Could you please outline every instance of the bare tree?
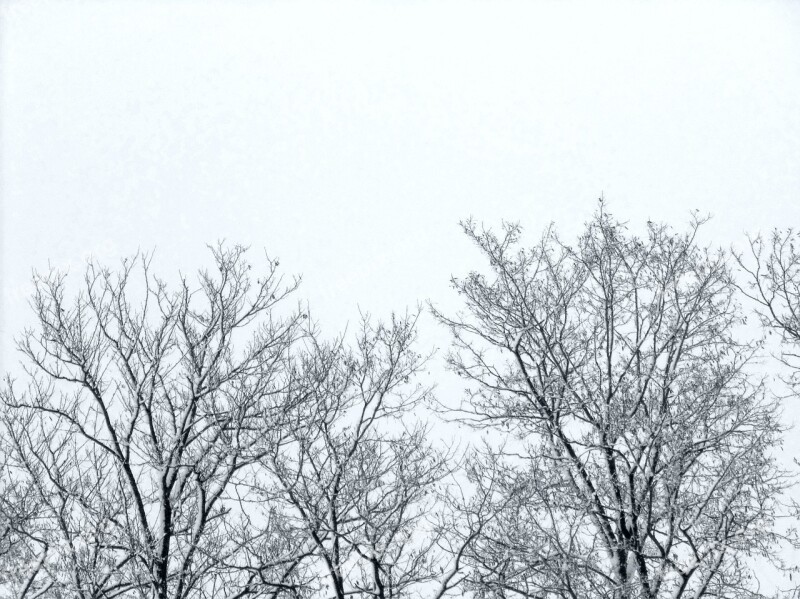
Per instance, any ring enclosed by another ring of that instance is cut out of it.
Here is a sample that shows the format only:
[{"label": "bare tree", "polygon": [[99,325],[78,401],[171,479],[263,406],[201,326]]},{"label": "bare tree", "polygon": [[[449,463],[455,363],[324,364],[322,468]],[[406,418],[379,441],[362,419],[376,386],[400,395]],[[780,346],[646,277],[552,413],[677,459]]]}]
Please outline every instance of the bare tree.
[{"label": "bare tree", "polygon": [[52,585],[45,571],[50,545],[46,528],[42,526],[43,506],[30,479],[16,466],[14,458],[8,427],[0,428],[0,592],[2,596],[16,599],[43,595]]},{"label": "bare tree", "polygon": [[430,390],[413,381],[427,359],[414,350],[416,317],[393,317],[390,325],[372,324],[368,318],[363,318],[352,349],[341,338],[324,344],[315,337],[297,370],[301,374],[303,394],[309,401],[298,402],[292,425],[283,430],[274,452],[264,458],[265,467],[278,482],[263,492],[281,497],[294,511],[297,522],[316,551],[319,571],[323,573],[318,590],[319,596],[394,598],[416,596],[428,590],[441,596],[458,582],[452,574],[445,579],[443,570],[450,556],[436,545],[446,536],[443,528],[435,526],[429,515],[436,513],[436,486],[452,471],[448,453],[435,450],[426,440],[428,428],[408,421],[412,411],[425,399]]},{"label": "bare tree", "polygon": [[461,420],[498,438],[472,468],[475,477],[492,476],[498,512],[469,551],[470,584],[477,597],[601,598],[759,597],[759,586],[749,565],[754,554],[777,559],[775,520],[788,479],[771,458],[782,433],[777,404],[752,366],[758,347],[738,334],[744,315],[736,300],[736,289],[725,254],[700,248],[694,239],[703,219],[694,218],[687,233],[675,233],[666,226],[648,223],[646,238],[632,236],[601,207],[574,246],[563,243],[551,228],[533,248],[522,248],[520,226],[507,223],[499,235],[467,221],[463,229],[487,258],[492,274],[475,273],[452,282],[466,303],[466,312],[452,317],[433,310],[453,334],[454,346],[449,365],[469,383],[469,395],[457,413]]},{"label": "bare tree", "polygon": [[113,569],[124,564],[107,561],[113,553],[103,549],[107,539],[104,528],[112,519],[121,515],[120,502],[103,491],[109,481],[106,456],[68,436],[62,435],[55,419],[41,418],[31,410],[16,410],[4,419],[4,436],[11,450],[7,453],[14,493],[5,497],[6,513],[16,512],[16,533],[21,546],[27,550],[16,555],[16,564],[9,565],[26,580],[9,594],[16,597],[39,596],[65,589],[78,589],[77,596],[98,597],[104,588],[109,591],[115,587]]},{"label": "bare tree", "polygon": [[[749,239],[749,255],[733,252],[738,264],[746,279],[740,284],[740,289],[754,303],[756,314],[770,341],[777,339],[777,343],[769,343],[769,348],[776,350],[772,353],[784,367],[781,377],[791,390],[791,400],[795,400],[800,387],[800,252],[800,236],[793,228],[782,231],[775,229],[766,241],[762,235]],[[795,499],[792,503],[789,531],[793,531],[800,513],[800,506]],[[800,569],[795,558],[795,564],[790,570],[794,575],[794,597],[800,597],[800,586],[796,577]],[[800,466],[800,458],[792,456],[793,463]],[[795,542],[795,557],[798,548]]]},{"label": "bare tree", "polygon": [[[281,541],[282,523],[280,513],[254,521],[246,508],[247,492],[239,492],[253,465],[269,451],[263,427],[280,425],[280,418],[292,400],[287,367],[290,348],[302,334],[303,315],[295,310],[281,316],[277,305],[296,288],[296,280],[284,285],[272,260],[265,275],[253,278],[242,247],[213,249],[214,272],[200,271],[196,288],[185,277],[175,292],[150,272],[150,260],[142,255],[124,262],[117,273],[90,263],[75,302],[66,301],[66,276],[55,272],[35,279],[34,308],[39,327],[25,331],[18,344],[27,361],[27,387],[22,391],[9,379],[2,393],[13,466],[25,476],[45,523],[46,535],[37,537],[38,550],[47,552],[37,588],[51,584],[50,596],[95,597],[138,596],[162,599],[231,595],[238,596],[264,594],[291,587],[291,574],[301,556]],[[257,547],[270,548],[270,554],[253,555]]]},{"label": "bare tree", "polygon": [[750,256],[746,257],[742,254],[735,254],[739,267],[747,274],[747,279],[742,288],[745,294],[756,303],[758,316],[762,324],[770,333],[777,332],[780,338],[780,353],[779,358],[789,369],[790,375],[789,383],[796,387],[800,382],[800,252],[800,235],[791,229],[784,231],[774,230],[767,242],[760,236],[750,239]]},{"label": "bare tree", "polygon": [[151,273],[150,258],[138,255],[115,272],[90,262],[75,301],[67,302],[67,278],[56,271],[35,279],[34,309],[39,326],[24,332],[17,345],[26,359],[24,387],[9,378],[1,391],[4,434],[0,508],[2,589],[8,597],[193,599],[206,597],[245,598],[376,597],[381,599],[422,596],[439,599],[459,585],[466,547],[477,538],[474,530],[485,513],[477,511],[465,526],[457,522],[442,485],[458,466],[447,449],[437,449],[427,440],[430,428],[413,414],[431,394],[416,378],[428,358],[415,352],[417,316],[394,317],[386,326],[364,318],[351,346],[341,337],[325,342],[304,311],[281,309],[280,304],[297,286],[297,280],[283,285],[274,260],[263,277],[253,277],[243,248],[213,247],[214,271],[200,271],[196,286],[183,276],[176,291]]}]

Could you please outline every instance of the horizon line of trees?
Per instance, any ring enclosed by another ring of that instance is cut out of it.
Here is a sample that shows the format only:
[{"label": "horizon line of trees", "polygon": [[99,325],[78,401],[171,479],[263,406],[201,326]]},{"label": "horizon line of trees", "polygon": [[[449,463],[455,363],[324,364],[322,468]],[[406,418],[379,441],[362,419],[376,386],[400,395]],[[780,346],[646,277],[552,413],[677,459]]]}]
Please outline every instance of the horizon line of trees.
[{"label": "horizon line of trees", "polygon": [[[31,304],[37,322],[16,339],[24,370],[0,384],[0,597],[19,599],[245,599],[390,599],[468,596],[478,599],[747,599],[800,596],[790,553],[800,548],[796,530],[800,512],[789,494],[798,473],[777,459],[787,429],[780,411],[800,390],[800,255],[800,235],[791,229],[749,239],[747,254],[702,247],[696,237],[706,220],[695,214],[684,232],[651,221],[639,238],[601,206],[576,240],[566,244],[551,225],[534,244],[524,245],[521,226],[506,222],[496,231],[465,221],[463,231],[485,258],[485,266],[451,280],[464,308],[452,315],[429,303],[429,311],[452,336],[446,365],[464,381],[463,401],[437,397],[423,376],[433,356],[418,349],[418,309],[381,322],[363,314],[355,332],[326,339],[304,305],[290,306],[300,280],[281,276],[277,259],[252,265],[243,246],[214,246],[212,267],[171,285],[152,272],[151,256],[139,254],[114,269],[89,261],[77,293],[69,292],[67,275],[54,270],[34,277]],[[454,448],[432,438],[428,413],[476,431],[475,442]],[[776,582],[757,576],[766,562],[782,577]]]}]

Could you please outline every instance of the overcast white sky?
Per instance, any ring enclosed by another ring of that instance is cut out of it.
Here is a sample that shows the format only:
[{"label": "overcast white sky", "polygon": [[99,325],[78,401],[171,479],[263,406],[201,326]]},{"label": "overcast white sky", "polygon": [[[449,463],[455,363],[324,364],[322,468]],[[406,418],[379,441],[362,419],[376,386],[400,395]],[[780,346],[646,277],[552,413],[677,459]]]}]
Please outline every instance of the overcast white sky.
[{"label": "overcast white sky", "polygon": [[31,270],[52,263],[78,273],[89,254],[111,262],[138,249],[157,249],[157,268],[164,273],[193,269],[206,258],[204,244],[222,238],[268,249],[289,273],[304,274],[302,292],[329,333],[357,317],[358,305],[381,316],[428,298],[445,306],[454,305],[447,279],[478,264],[456,222],[471,215],[487,223],[522,220],[533,239],[550,220],[570,235],[590,216],[602,191],[613,212],[637,225],[649,218],[683,224],[693,208],[715,214],[705,240],[726,246],[750,231],[800,224],[800,2],[585,3],[525,2],[44,2],[0,1],[0,192],[2,196],[2,307],[0,369],[16,361],[11,339],[27,320]]}]

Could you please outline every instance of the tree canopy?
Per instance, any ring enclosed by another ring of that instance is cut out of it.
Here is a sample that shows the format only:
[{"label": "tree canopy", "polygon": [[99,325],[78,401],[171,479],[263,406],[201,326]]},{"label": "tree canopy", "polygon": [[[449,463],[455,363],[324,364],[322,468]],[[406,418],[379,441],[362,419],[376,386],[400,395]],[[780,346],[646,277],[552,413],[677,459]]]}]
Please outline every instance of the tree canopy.
[{"label": "tree canopy", "polygon": [[[34,278],[31,304],[37,324],[16,338],[24,369],[17,379],[7,376],[0,391],[0,596],[21,598],[378,598],[697,599],[704,597],[741,599],[793,593],[791,579],[767,586],[757,567],[765,562],[789,575],[795,565],[783,559],[797,543],[793,529],[798,517],[788,494],[796,474],[776,458],[787,429],[780,408],[796,394],[800,367],[800,240],[792,229],[750,239],[747,253],[709,249],[697,241],[705,220],[695,215],[682,232],[650,221],[639,237],[601,207],[574,242],[563,242],[552,225],[530,246],[518,224],[506,223],[497,231],[466,220],[462,229],[485,258],[485,265],[451,281],[463,308],[452,313],[431,304],[431,314],[452,336],[445,364],[464,381],[463,401],[437,393],[425,373],[441,358],[417,347],[421,311],[393,314],[383,322],[363,315],[352,331],[325,337],[303,302],[294,303],[300,280],[281,275],[277,259],[251,263],[243,246],[212,246],[213,266],[172,284],[154,273],[152,256],[138,254],[113,268],[90,261],[74,294],[67,275],[53,270]],[[434,435],[432,411],[475,432],[455,447]],[[782,381],[772,376],[772,363],[781,365]]]}]

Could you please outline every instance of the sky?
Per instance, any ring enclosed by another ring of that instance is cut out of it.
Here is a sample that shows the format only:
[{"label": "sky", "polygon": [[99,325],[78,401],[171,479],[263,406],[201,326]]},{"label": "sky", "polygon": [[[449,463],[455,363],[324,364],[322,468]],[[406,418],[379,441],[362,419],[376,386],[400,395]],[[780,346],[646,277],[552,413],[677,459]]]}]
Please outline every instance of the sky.
[{"label": "sky", "polygon": [[[505,220],[522,222],[531,242],[553,221],[567,239],[578,232],[603,196],[610,211],[636,229],[650,219],[683,227],[693,209],[713,215],[701,241],[722,246],[743,242],[745,234],[800,224],[800,3],[796,2],[341,2],[53,2],[0,0],[0,371],[17,364],[13,339],[30,320],[31,273],[52,266],[79,274],[90,257],[112,264],[140,249],[155,252],[155,270],[168,277],[209,263],[206,245],[220,240],[251,245],[255,261],[263,250],[280,259],[284,273],[304,276],[300,292],[327,333],[335,334],[365,311],[381,317],[430,300],[447,311],[459,306],[448,280],[482,264],[457,224],[468,216],[493,227]],[[448,342],[442,330],[423,318],[422,342],[437,347]]]},{"label": "sky", "polygon": [[[495,227],[503,221],[521,221],[532,242],[551,221],[569,239],[590,218],[602,194],[609,210],[636,230],[649,219],[684,226],[694,209],[714,215],[701,236],[704,243],[726,247],[774,227],[800,226],[800,2],[506,2],[400,2],[74,1],[0,0],[0,372],[17,363],[13,339],[30,321],[31,272],[53,266],[80,275],[89,256],[112,265],[139,250],[155,250],[155,269],[168,277],[208,263],[206,244],[220,240],[251,245],[255,261],[263,249],[280,260],[284,273],[304,276],[298,297],[308,300],[324,331],[334,335],[365,310],[382,317],[429,300],[451,312],[459,306],[448,279],[482,265],[457,223],[469,217]],[[423,344],[445,345],[446,334],[425,317],[420,325]],[[787,419],[800,419],[800,405],[787,406]]]},{"label": "sky", "polygon": [[334,331],[356,318],[359,308],[383,315],[427,299],[450,306],[449,276],[473,269],[479,258],[460,231],[458,221],[470,216],[491,226],[504,220],[521,221],[533,240],[551,220],[568,236],[578,230],[604,196],[611,212],[635,226],[653,218],[681,226],[694,208],[714,215],[705,240],[725,246],[751,232],[800,223],[800,2],[651,3],[502,2],[41,2],[30,0],[0,2],[0,192],[2,196],[2,365],[15,360],[11,339],[28,319],[31,271],[52,265],[79,273],[89,255],[111,263],[138,250],[155,250],[161,272],[191,271],[208,256],[205,244],[224,238],[280,257],[285,272],[304,275],[302,293],[326,328]]},{"label": "sky", "polygon": [[[713,215],[703,242],[724,246],[744,240],[744,234],[800,224],[800,2],[322,2],[46,2],[0,1],[0,165],[2,281],[0,370],[17,362],[12,339],[30,320],[31,272],[53,266],[79,273],[89,256],[112,264],[139,249],[156,251],[156,270],[168,275],[207,264],[207,244],[224,239],[279,258],[285,273],[303,275],[301,292],[325,330],[333,334],[366,310],[381,317],[428,300],[446,308],[458,306],[448,278],[481,265],[457,223],[469,216],[494,227],[504,220],[521,221],[532,241],[551,221],[568,237],[575,234],[604,197],[610,211],[636,228],[649,219],[683,226],[694,208]],[[438,346],[441,332],[426,320],[422,338]]]}]

